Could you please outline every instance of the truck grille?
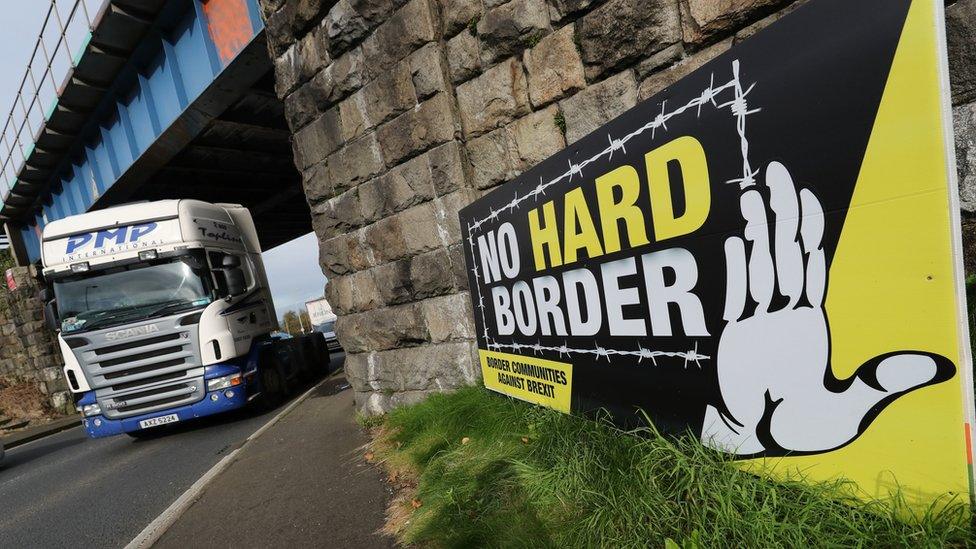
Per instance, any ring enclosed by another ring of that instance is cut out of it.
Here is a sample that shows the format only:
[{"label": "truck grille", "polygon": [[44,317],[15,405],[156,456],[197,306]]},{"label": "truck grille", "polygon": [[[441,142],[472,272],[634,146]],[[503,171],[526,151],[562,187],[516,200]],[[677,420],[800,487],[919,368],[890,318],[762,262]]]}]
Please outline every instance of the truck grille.
[{"label": "truck grille", "polygon": [[203,398],[205,391],[196,325],[181,326],[179,321],[182,316],[154,320],[134,327],[117,326],[106,330],[85,333],[83,338],[65,337],[85,372],[89,383],[96,393],[96,398],[105,416],[113,420],[195,402]]}]

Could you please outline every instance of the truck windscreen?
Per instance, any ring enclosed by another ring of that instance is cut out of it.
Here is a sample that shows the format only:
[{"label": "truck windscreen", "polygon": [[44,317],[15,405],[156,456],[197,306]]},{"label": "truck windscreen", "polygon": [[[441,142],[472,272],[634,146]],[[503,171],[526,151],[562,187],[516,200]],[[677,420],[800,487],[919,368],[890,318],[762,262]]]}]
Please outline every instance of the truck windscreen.
[{"label": "truck windscreen", "polygon": [[212,287],[208,272],[192,257],[184,257],[164,262],[144,263],[112,268],[54,282],[54,290],[60,315],[62,333],[70,333],[98,329],[170,314],[209,304],[213,300]]}]

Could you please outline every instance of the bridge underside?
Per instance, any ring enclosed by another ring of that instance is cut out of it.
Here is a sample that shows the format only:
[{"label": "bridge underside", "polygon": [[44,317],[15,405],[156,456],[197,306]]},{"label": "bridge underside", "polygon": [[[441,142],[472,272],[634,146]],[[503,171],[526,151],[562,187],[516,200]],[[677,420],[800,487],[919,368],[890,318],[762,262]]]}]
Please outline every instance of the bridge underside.
[{"label": "bridge underside", "polygon": [[256,82],[244,91],[237,101],[206,124],[198,135],[174,152],[172,157],[152,172],[142,173],[138,181],[130,181],[113,186],[96,203],[93,210],[132,201],[189,198],[213,202],[229,202],[240,203],[249,208],[254,218],[263,249],[274,247],[311,231],[309,209],[302,191],[300,175],[294,166],[289,131],[284,117],[283,104],[275,95],[273,73],[270,69]]}]

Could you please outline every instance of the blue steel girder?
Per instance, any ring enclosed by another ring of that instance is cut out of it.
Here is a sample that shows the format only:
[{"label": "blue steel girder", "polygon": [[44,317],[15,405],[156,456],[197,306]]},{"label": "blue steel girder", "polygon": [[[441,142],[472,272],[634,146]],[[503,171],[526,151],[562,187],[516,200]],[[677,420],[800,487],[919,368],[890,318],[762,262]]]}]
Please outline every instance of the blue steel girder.
[{"label": "blue steel girder", "polygon": [[[256,0],[162,0],[132,4],[134,0],[111,0],[99,15],[92,36],[62,85],[58,100],[35,139],[35,143],[0,209],[0,221],[19,229],[29,262],[39,259],[41,230],[47,222],[88,211],[111,196],[113,201],[133,193],[133,188],[160,168],[267,71],[270,65],[264,43],[263,26]],[[133,4],[145,11],[133,11]]]}]

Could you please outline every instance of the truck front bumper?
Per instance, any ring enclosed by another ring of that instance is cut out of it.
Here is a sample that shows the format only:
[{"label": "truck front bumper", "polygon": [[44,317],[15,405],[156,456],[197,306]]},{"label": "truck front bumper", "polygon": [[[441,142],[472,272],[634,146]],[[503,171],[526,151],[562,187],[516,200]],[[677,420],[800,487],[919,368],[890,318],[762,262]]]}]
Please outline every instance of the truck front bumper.
[{"label": "truck front bumper", "polygon": [[141,430],[140,422],[149,419],[174,414],[178,416],[180,422],[225,412],[243,407],[248,399],[246,387],[242,385],[232,388],[233,396],[227,398],[225,389],[206,393],[203,399],[195,403],[174,408],[116,420],[106,418],[102,415],[91,416],[84,419],[83,424],[89,436],[93,438],[106,437]]}]

